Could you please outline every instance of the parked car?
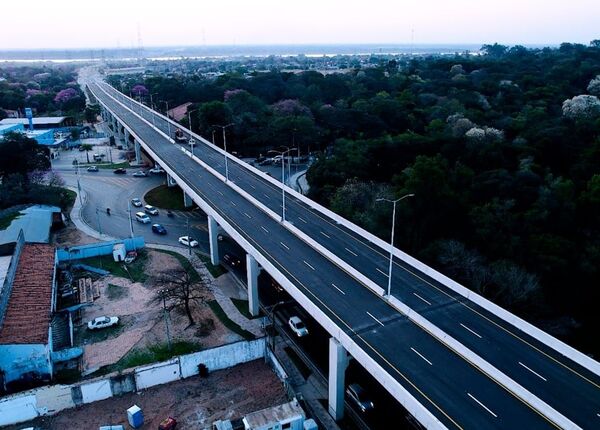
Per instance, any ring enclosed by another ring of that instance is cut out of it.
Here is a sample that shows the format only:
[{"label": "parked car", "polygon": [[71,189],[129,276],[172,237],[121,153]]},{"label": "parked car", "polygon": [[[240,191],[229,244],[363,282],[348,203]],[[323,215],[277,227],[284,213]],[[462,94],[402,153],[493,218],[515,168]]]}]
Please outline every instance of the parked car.
[{"label": "parked car", "polygon": [[145,207],[144,205],[144,212],[145,212],[151,215],[159,215],[159,213],[158,209],[150,205],[146,205]]},{"label": "parked car", "polygon": [[355,404],[355,405],[360,411],[364,413],[369,411],[373,409],[374,405],[372,401],[368,399],[364,390],[359,384],[351,384],[346,388],[346,393],[351,402]]},{"label": "parked car", "polygon": [[150,217],[145,213],[143,212],[137,212],[135,215],[136,220],[141,223],[146,224],[146,223],[150,223],[151,221]]},{"label": "parked car", "polygon": [[232,267],[237,267],[242,265],[242,260],[238,257],[234,255],[227,253],[223,255],[223,262],[228,265]]},{"label": "parked car", "polygon": [[98,172],[99,170],[97,166],[93,165],[94,166],[89,166],[87,169],[88,172]]},{"label": "parked car", "polygon": [[166,229],[163,225],[159,224],[153,224],[152,227],[152,231],[157,234],[161,235],[165,235],[167,234],[167,230]]},{"label": "parked car", "polygon": [[308,335],[308,330],[306,326],[299,317],[295,316],[293,316],[289,319],[288,323],[290,327],[298,337],[302,337]]},{"label": "parked car", "polygon": [[126,169],[122,168],[118,168],[114,170],[113,169],[113,173],[118,174],[127,174]]},{"label": "parked car", "polygon": [[173,418],[172,417],[168,417],[159,423],[158,430],[173,430],[175,429],[177,425],[177,421]]},{"label": "parked car", "polygon": [[88,329],[93,330],[105,328],[113,326],[118,324],[120,318],[116,317],[100,316],[88,322]]},{"label": "parked car", "polygon": [[178,242],[181,244],[185,246],[193,247],[197,247],[199,245],[197,241],[193,238],[189,236],[183,236],[178,238]]},{"label": "parked car", "polygon": [[138,171],[132,174],[134,175],[132,176],[137,177],[146,177],[149,175],[144,171]]},{"label": "parked car", "polygon": [[164,171],[160,166],[156,165],[156,166],[149,170],[149,172],[153,174],[157,174],[164,173]]},{"label": "parked car", "polygon": [[140,198],[134,198],[131,200],[131,204],[135,207],[141,207],[143,204]]}]

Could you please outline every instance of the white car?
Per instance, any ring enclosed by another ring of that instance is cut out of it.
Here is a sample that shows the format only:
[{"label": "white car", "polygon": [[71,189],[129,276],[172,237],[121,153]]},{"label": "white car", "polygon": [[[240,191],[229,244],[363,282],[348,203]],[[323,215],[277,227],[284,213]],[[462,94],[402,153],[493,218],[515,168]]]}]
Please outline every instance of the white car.
[{"label": "white car", "polygon": [[131,204],[135,207],[141,207],[143,204],[140,198],[134,198],[131,200]]},{"label": "white car", "polygon": [[88,322],[87,326],[89,330],[93,330],[105,328],[113,326],[118,324],[120,318],[116,317],[100,316]]},{"label": "white car", "polygon": [[141,171],[134,172],[132,176],[137,177],[146,177],[149,175],[145,172],[140,170]]},{"label": "white car", "polygon": [[199,245],[197,241],[191,237],[187,236],[183,236],[178,238],[178,242],[183,245],[186,246],[192,247],[196,247]]},{"label": "white car", "polygon": [[156,165],[156,166],[149,170],[149,173],[156,174],[164,173],[164,171],[160,166]]},{"label": "white car", "polygon": [[145,205],[144,208],[144,212],[145,212],[151,215],[158,215],[159,213],[158,209],[150,205]]},{"label": "white car", "polygon": [[150,217],[146,214],[143,212],[137,212],[135,215],[135,219],[139,222],[145,224],[150,223],[151,221]]},{"label": "white car", "polygon": [[295,316],[293,316],[289,319],[288,323],[291,329],[295,332],[298,337],[302,337],[308,335],[308,330],[306,326],[299,317]]}]

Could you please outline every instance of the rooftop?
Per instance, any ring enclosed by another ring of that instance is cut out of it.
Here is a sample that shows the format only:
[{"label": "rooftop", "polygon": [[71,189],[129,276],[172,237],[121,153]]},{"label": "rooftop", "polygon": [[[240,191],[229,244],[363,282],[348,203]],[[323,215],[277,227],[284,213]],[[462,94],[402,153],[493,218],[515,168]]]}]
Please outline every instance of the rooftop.
[{"label": "rooftop", "polygon": [[0,231],[0,244],[12,242],[16,241],[21,228],[25,234],[25,241],[30,242],[49,243],[50,231],[53,221],[52,214],[56,212],[60,212],[60,208],[52,206],[38,205],[33,205],[21,211],[18,217],[14,219],[6,229]]},{"label": "rooftop", "polygon": [[0,330],[0,344],[46,344],[48,340],[51,311],[52,291],[52,284],[54,275],[55,253],[54,248],[47,244],[25,244],[22,249],[5,317]]},{"label": "rooftop", "polygon": [[184,118],[187,113],[187,108],[193,103],[189,102],[188,102],[173,108],[168,111],[168,116],[178,122],[182,119]]},{"label": "rooftop", "polygon": [[276,406],[251,413],[245,416],[243,420],[249,429],[257,429],[277,423],[285,423],[304,415],[303,411],[296,400]]},{"label": "rooftop", "polygon": [[[33,125],[48,124],[59,124],[64,121],[68,117],[32,117]],[[0,125],[5,124],[19,124],[28,125],[30,121],[26,118],[7,118],[0,120]]]}]

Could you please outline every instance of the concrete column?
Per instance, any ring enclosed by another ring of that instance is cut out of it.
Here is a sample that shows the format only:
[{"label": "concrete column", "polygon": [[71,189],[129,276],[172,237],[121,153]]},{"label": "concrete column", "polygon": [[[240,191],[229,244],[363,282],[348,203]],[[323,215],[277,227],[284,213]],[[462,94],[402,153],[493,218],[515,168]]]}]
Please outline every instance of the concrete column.
[{"label": "concrete column", "polygon": [[[172,178],[167,172],[166,177],[167,186],[170,187],[176,186],[177,184],[174,178]],[[184,194],[185,195],[185,191]],[[185,198],[185,196],[183,197]]]},{"label": "concrete column", "polygon": [[219,264],[218,235],[218,225],[212,216],[208,215],[208,222],[209,242],[211,262],[214,266]]},{"label": "concrete column", "polygon": [[191,197],[184,192],[186,191],[183,191],[184,205],[185,208],[190,207],[193,205],[193,201]]},{"label": "concrete column", "polygon": [[328,409],[330,414],[336,421],[341,419],[344,414],[344,401],[345,379],[345,373],[348,363],[348,359],[347,352],[337,339],[330,337],[329,344],[329,381],[328,385],[329,401]]},{"label": "concrete column", "polygon": [[140,165],[142,160],[141,157],[141,147],[138,141],[134,139],[136,164]]},{"label": "concrete column", "polygon": [[126,129],[124,130],[125,138],[125,148],[128,149],[129,149],[130,145],[130,134],[128,130]]},{"label": "concrete column", "polygon": [[258,316],[259,312],[258,282],[259,269],[258,264],[255,258],[251,254],[246,254],[247,276],[248,295],[249,305],[249,311],[252,316]]}]

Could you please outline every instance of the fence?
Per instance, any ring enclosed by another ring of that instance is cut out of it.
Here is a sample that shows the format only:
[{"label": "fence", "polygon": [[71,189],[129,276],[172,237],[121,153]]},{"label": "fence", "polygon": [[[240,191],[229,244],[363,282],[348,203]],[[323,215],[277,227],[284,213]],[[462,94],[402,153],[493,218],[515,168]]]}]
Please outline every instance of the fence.
[{"label": "fence", "polygon": [[83,382],[79,384],[46,386],[0,399],[0,426],[15,424],[44,415],[52,415],[69,408],[140,390],[199,374],[198,364],[203,364],[211,371],[220,370],[265,357],[267,353],[265,337],[255,340],[238,342],[194,353],[176,357],[168,361],[140,367],[118,374]]},{"label": "fence", "polygon": [[104,255],[112,255],[114,244],[125,244],[126,251],[138,250],[145,246],[144,237],[134,237],[134,238],[119,240],[103,242],[61,249],[57,249],[57,257],[59,262],[83,259]]}]

